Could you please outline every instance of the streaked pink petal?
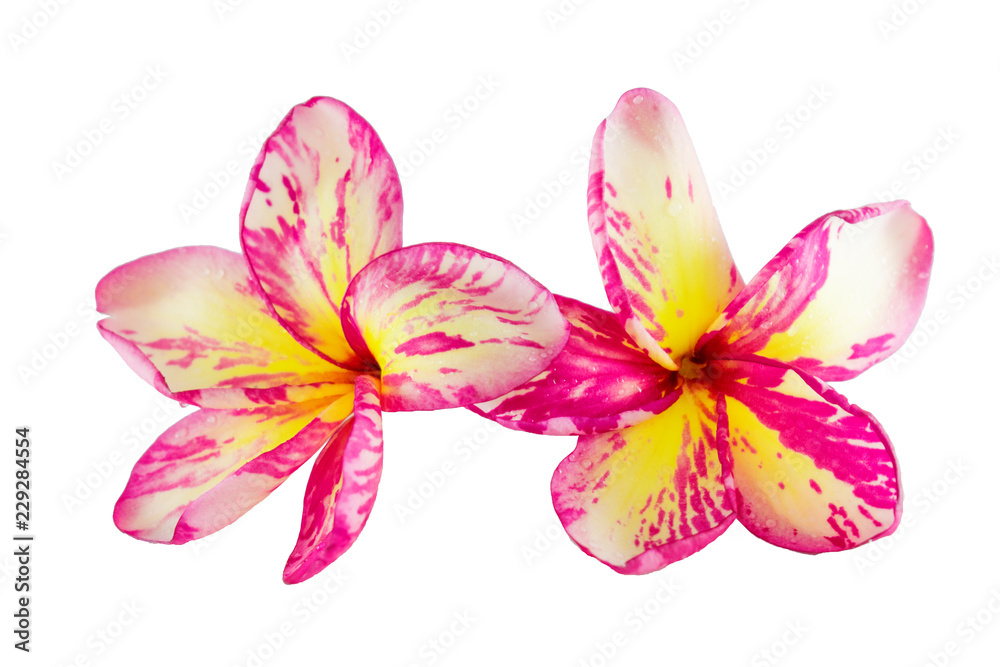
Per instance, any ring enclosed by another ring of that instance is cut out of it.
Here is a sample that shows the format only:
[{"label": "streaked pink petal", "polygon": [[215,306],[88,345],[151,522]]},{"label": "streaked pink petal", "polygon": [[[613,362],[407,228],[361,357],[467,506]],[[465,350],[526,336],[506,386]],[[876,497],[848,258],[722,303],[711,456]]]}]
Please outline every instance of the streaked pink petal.
[{"label": "streaked pink petal", "polygon": [[393,163],[374,129],[350,107],[334,99],[318,97],[293,108],[265,144],[253,168],[241,211],[243,251],[278,317],[300,342],[345,368],[360,368],[360,361],[344,339],[339,310],[346,289],[353,276],[374,257],[401,246],[402,203],[399,179]]},{"label": "streaked pink petal", "polygon": [[357,373],[332,367],[330,372],[323,375],[331,381],[297,385],[282,385],[260,388],[251,387],[213,388],[175,392],[170,391],[163,376],[137,345],[99,325],[99,332],[104,339],[109,342],[134,372],[164,395],[182,403],[205,408],[229,410],[234,409],[252,409],[258,407],[282,404],[307,402],[311,400],[327,399],[331,401],[337,397],[353,392],[353,382]]},{"label": "streaked pink petal", "polygon": [[473,411],[512,429],[551,435],[578,435],[616,430],[637,424],[665,410],[680,394],[676,374],[667,372],[633,343],[614,314],[566,297],[555,295],[561,311],[570,324],[570,337],[566,345],[548,368],[529,381],[497,399],[469,407]]},{"label": "streaked pink petal", "polygon": [[894,453],[885,431],[870,414],[852,404],[820,380],[794,368],[749,362],[721,361],[712,364],[717,386],[725,398],[720,401],[720,427],[719,446],[724,468],[732,475],[731,497],[741,522],[753,533],[775,545],[802,552],[813,553],[850,549],[893,532],[901,516],[901,498]]},{"label": "streaked pink petal", "polygon": [[299,385],[285,385],[261,389],[250,388],[238,389],[218,389],[196,390],[165,394],[183,403],[205,408],[228,410],[245,409],[286,404],[298,404],[323,400],[330,403],[339,398],[353,393],[353,386],[357,373],[350,371],[339,371],[337,381]]},{"label": "streaked pink petal", "polygon": [[300,405],[283,405],[251,410],[201,410],[185,417],[159,437],[140,459],[133,470],[125,490],[115,506],[114,519],[119,530],[144,541],[179,544],[208,535],[230,524],[263,499],[318,450],[351,413],[353,396],[349,394],[333,402],[317,401]]},{"label": "streaked pink petal", "polygon": [[343,423],[337,433],[326,445],[315,462],[306,491],[301,528],[297,543],[285,566],[284,579],[286,583],[298,583],[314,576],[344,553],[355,541],[366,523],[375,500],[382,469],[382,422],[378,381],[368,376],[358,376],[357,381],[353,417]]},{"label": "streaked pink petal", "polygon": [[116,268],[101,280],[96,289],[97,310],[110,316],[98,322],[99,331],[137,373],[164,394],[185,402],[216,407],[252,407],[262,402],[277,402],[282,392],[292,391],[297,401],[330,395],[329,386],[352,381],[350,374],[324,361],[297,343],[270,314],[240,255],[224,249],[204,246],[179,248],[144,257]]},{"label": "streaked pink petal", "polygon": [[498,257],[458,244],[431,243],[408,247],[380,257],[362,270],[351,284],[343,305],[345,333],[362,357],[377,363],[381,369],[383,406],[385,411],[428,410],[464,406],[492,399],[507,392],[540,373],[563,348],[570,330],[552,294],[514,265]]},{"label": "streaked pink petal", "polygon": [[668,99],[650,89],[635,89],[624,94],[607,120],[599,126],[593,142],[588,195],[589,221],[594,245],[610,303],[631,337],[656,361],[670,370],[677,370],[677,361],[691,351],[699,337],[743,286],[716,215],[705,178],[680,113]]},{"label": "streaked pink petal", "polygon": [[916,324],[926,299],[934,243],[928,225],[904,200],[827,214],[806,227],[767,264],[725,310],[698,345],[704,358],[750,358],[758,356],[788,363],[827,381],[848,380],[899,350]]},{"label": "streaked pink petal", "polygon": [[561,462],[553,476],[551,486],[555,509],[568,534],[585,552],[624,574],[650,573],[696,552],[718,537],[734,520],[716,447],[716,403],[709,389],[698,383],[685,383],[680,398],[662,413],[634,426],[613,433],[581,436],[574,452]]}]

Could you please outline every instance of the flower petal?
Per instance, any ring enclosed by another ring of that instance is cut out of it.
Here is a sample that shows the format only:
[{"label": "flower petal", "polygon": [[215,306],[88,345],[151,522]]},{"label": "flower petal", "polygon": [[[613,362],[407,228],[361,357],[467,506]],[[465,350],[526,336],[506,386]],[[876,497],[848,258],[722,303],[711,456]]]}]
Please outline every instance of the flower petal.
[{"label": "flower petal", "polygon": [[697,385],[684,384],[681,396],[667,410],[635,426],[614,433],[581,436],[574,452],[559,464],[551,483],[554,507],[568,534],[583,550],[621,573],[640,574],[658,570],[701,549],[723,532],[735,518],[730,508],[716,447],[715,401],[707,389]]},{"label": "flower petal", "polygon": [[179,544],[208,535],[230,524],[263,499],[320,448],[351,411],[353,396],[349,394],[333,402],[317,401],[300,405],[283,405],[253,410],[200,410],[184,418],[159,437],[136,464],[125,490],[115,506],[114,519],[119,530],[144,541]]},{"label": "flower petal", "polygon": [[285,566],[284,583],[298,583],[314,576],[346,551],[356,540],[367,520],[374,503],[382,469],[382,422],[378,381],[368,376],[358,376],[357,381],[353,417],[343,423],[337,433],[326,445],[315,462],[306,491],[301,529],[297,543]]},{"label": "flower petal", "polygon": [[665,410],[680,394],[676,374],[667,372],[633,343],[614,314],[567,297],[555,295],[561,311],[571,326],[568,343],[546,370],[514,390],[492,401],[472,406],[469,409],[508,428],[547,435],[578,435],[616,430],[637,424]]},{"label": "flower petal", "polygon": [[99,325],[99,332],[122,357],[134,372],[164,395],[185,404],[214,409],[251,409],[263,406],[293,403],[301,403],[325,398],[331,400],[348,392],[357,373],[338,369],[323,375],[332,381],[298,385],[281,385],[263,388],[248,387],[214,388],[171,392],[163,376],[138,346],[125,338],[103,328]]},{"label": "flower petal", "polygon": [[348,373],[324,361],[297,343],[270,315],[240,255],[224,249],[206,246],[179,248],[144,257],[116,268],[101,280],[96,289],[97,310],[110,316],[97,324],[102,335],[141,377],[164,393],[179,400],[200,405],[249,407],[279,400],[282,392],[292,391],[296,401],[339,393],[334,385],[353,380]]},{"label": "flower petal", "polygon": [[609,301],[630,335],[653,359],[670,370],[677,370],[677,361],[692,349],[701,335],[743,285],[729,250],[710,197],[709,189],[685,126],[676,107],[663,96],[649,89],[635,89],[624,94],[607,120],[598,129],[593,142],[588,197],[589,223]]},{"label": "flower petal", "polygon": [[261,389],[252,388],[234,389],[210,389],[171,393],[165,392],[167,396],[186,404],[190,404],[205,408],[225,410],[248,409],[286,404],[298,404],[317,401],[323,401],[330,403],[343,396],[353,393],[353,383],[358,373],[350,371],[339,371],[336,375],[337,381],[299,385],[285,385]]},{"label": "flower petal", "polygon": [[458,244],[431,243],[408,247],[378,258],[361,271],[351,284],[343,305],[345,332],[350,342],[365,359],[376,362],[382,370],[382,406],[385,411],[428,410],[463,406],[492,399],[507,392],[540,373],[563,348],[570,331],[552,294],[514,265],[498,257]]},{"label": "flower petal", "polygon": [[712,369],[719,374],[716,385],[725,398],[720,401],[720,449],[724,466],[734,479],[733,502],[741,522],[753,533],[775,545],[808,553],[835,551],[854,547],[893,532],[900,518],[901,498],[894,454],[885,431],[871,415],[853,405],[826,384],[797,369],[746,362],[713,362]]},{"label": "flower petal", "polygon": [[359,369],[359,360],[344,339],[339,310],[344,293],[352,277],[373,258],[402,245],[402,203],[400,185],[395,166],[374,129],[350,107],[334,99],[318,97],[293,108],[265,144],[253,168],[241,211],[241,238],[246,257],[278,317],[300,342],[344,368]]},{"label": "flower petal", "polygon": [[903,200],[846,211],[833,211],[810,224],[769,262],[725,310],[698,345],[707,358],[749,358],[754,355],[791,364],[826,381],[848,380],[899,350],[917,323],[927,293],[934,243],[927,223]]}]

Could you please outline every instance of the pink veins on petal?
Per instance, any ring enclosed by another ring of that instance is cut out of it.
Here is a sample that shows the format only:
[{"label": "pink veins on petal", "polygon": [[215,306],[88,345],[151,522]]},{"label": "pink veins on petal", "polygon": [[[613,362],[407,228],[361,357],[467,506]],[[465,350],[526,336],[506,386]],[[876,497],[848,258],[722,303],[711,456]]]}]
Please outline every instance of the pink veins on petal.
[{"label": "pink veins on petal", "polygon": [[200,407],[163,433],[138,461],[114,510],[114,523],[124,533],[149,542],[179,544],[214,533],[244,515],[318,452],[306,488],[299,538],[285,567],[285,583],[299,583],[323,570],[356,542],[374,505],[382,464],[382,411],[455,408],[498,397],[541,372],[566,343],[568,328],[552,294],[509,261],[465,246],[432,243],[403,249],[401,240],[402,192],[395,166],[373,128],[351,108],[335,99],[318,97],[294,107],[263,146],[251,172],[240,215],[241,255],[212,246],[180,248],[145,257],[115,269],[97,285],[97,309],[109,316],[97,324],[102,335],[142,378],[168,397]]},{"label": "pink veins on petal", "polygon": [[[851,548],[892,533],[902,516],[896,457],[879,422],[825,384],[854,377],[895,352],[914,328],[926,296],[934,244],[927,223],[902,200],[831,213],[806,226],[748,283],[744,283],[728,250],[694,146],[674,104],[653,90],[639,88],[625,93],[595,134],[588,184],[588,222],[612,313],[559,298],[572,329],[569,342],[547,371],[506,395],[473,408],[507,427],[538,433],[579,435],[576,449],[558,466],[551,483],[553,502],[564,528],[581,549],[621,573],[649,573],[702,549],[737,519],[752,533],[778,546],[808,553]],[[686,183],[687,199],[679,202],[672,194]]]},{"label": "pink veins on petal", "polygon": [[441,352],[464,348],[475,347],[475,343],[468,341],[457,335],[449,335],[439,331],[415,337],[401,344],[395,348],[396,353],[407,356],[435,354]]}]

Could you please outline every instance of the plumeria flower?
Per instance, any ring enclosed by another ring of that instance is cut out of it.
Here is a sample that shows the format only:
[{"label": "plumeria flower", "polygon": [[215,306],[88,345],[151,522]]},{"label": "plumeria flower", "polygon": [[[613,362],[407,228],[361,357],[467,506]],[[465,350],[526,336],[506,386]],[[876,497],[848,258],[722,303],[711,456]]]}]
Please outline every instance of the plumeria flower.
[{"label": "plumeria flower", "polygon": [[293,109],[265,144],[252,170],[241,212],[242,255],[215,247],[184,247],[142,258],[113,270],[96,288],[98,310],[110,316],[98,323],[101,333],[141,377],[167,396],[201,408],[165,431],[139,460],[115,508],[114,521],[123,532],[145,541],[178,544],[214,533],[247,512],[318,451],[306,489],[300,534],[283,573],[286,583],[300,582],[319,572],[355,542],[372,509],[382,468],[382,411],[430,410],[468,405],[505,393],[543,370],[566,342],[568,328],[552,295],[515,266],[495,256],[455,244],[427,244],[401,248],[401,191],[396,169],[374,129],[351,108],[331,98],[315,98]]},{"label": "plumeria flower", "polygon": [[826,383],[853,378],[899,349],[915,325],[926,297],[933,244],[927,222],[902,201],[830,213],[803,228],[747,285],[738,274],[711,202],[708,186],[679,113],[669,100],[647,88],[628,91],[595,134],[588,195],[590,230],[613,314],[560,296],[559,300],[572,328],[571,339],[553,365],[529,383],[474,410],[513,428],[540,433],[580,435],[576,448],[556,469],[551,485],[555,510],[571,538],[585,551],[621,573],[647,573],[692,554],[714,540],[737,519],[754,534],[775,545],[810,554],[847,549],[891,533],[900,521],[901,501],[896,460],[887,435],[872,415],[853,405]]}]

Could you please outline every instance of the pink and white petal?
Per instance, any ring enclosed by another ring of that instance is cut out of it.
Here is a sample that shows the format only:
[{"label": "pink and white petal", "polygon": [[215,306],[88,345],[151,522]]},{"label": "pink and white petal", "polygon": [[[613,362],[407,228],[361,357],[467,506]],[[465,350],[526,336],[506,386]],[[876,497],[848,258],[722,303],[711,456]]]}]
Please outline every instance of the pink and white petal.
[{"label": "pink and white petal", "polygon": [[332,371],[323,374],[330,381],[298,385],[283,385],[261,388],[248,387],[214,388],[174,392],[169,389],[163,376],[137,346],[121,336],[99,327],[99,332],[120,355],[134,372],[164,395],[186,405],[193,405],[204,408],[229,410],[234,409],[251,409],[264,406],[293,403],[300,403],[322,399],[333,400],[337,397],[353,392],[353,383],[357,372],[338,369],[331,366]]},{"label": "pink and white petal", "polygon": [[299,583],[315,575],[343,554],[356,540],[368,519],[375,500],[382,469],[383,447],[379,382],[368,376],[359,376],[357,380],[353,417],[343,423],[335,436],[327,443],[314,464],[305,495],[303,516],[298,541],[286,564],[283,577],[286,584]]},{"label": "pink and white petal", "polygon": [[343,396],[353,394],[354,381],[358,373],[344,370],[336,372],[337,381],[333,381],[303,385],[285,385],[261,389],[250,388],[238,389],[216,389],[196,390],[165,394],[183,403],[205,408],[227,410],[246,409],[287,404],[298,404],[319,401],[331,403]]},{"label": "pink and white petal", "polygon": [[143,541],[179,544],[208,535],[230,524],[263,499],[318,450],[351,413],[353,396],[349,394],[333,402],[317,401],[300,405],[282,405],[252,410],[217,410],[203,409],[185,417],[159,437],[135,465],[125,490],[115,506],[114,521],[120,530]]},{"label": "pink and white petal", "polygon": [[615,314],[563,296],[555,295],[561,311],[571,326],[569,341],[549,367],[527,382],[499,398],[469,407],[472,411],[511,429],[550,435],[579,435],[616,430],[635,425],[665,410],[680,394],[677,375],[666,371],[634,344],[622,327]]},{"label": "pink and white petal", "polygon": [[374,129],[350,107],[332,98],[317,97],[294,107],[266,142],[253,168],[241,211],[241,239],[245,254],[277,317],[300,342],[336,364],[350,369],[360,369],[360,361],[343,337],[339,308],[350,279],[373,258],[402,246],[402,202],[400,184],[394,164]]},{"label": "pink and white petal", "polygon": [[147,256],[118,267],[101,280],[96,289],[97,310],[110,316],[98,322],[99,332],[140,376],[167,396],[197,390],[228,390],[231,395],[244,390],[343,381],[344,372],[302,347],[272,318],[247,269],[244,260],[239,254],[219,248],[205,246],[179,248]]},{"label": "pink and white petal", "polygon": [[429,410],[464,406],[493,399],[526,382],[546,368],[565,345],[570,330],[552,294],[516,266],[498,257],[459,244],[429,243],[405,248],[379,257],[359,273],[350,286],[343,305],[345,335],[361,356],[380,366],[384,411]]},{"label": "pink and white petal", "polygon": [[704,358],[749,358],[757,356],[788,363],[827,381],[849,380],[892,354],[902,346],[916,324],[926,298],[933,253],[933,239],[926,221],[903,200],[827,214],[804,228],[752,280],[720,316],[698,346]]},{"label": "pink and white petal", "polygon": [[656,361],[669,370],[678,370],[677,362],[693,349],[696,341],[743,286],[714,209],[706,180],[679,111],[669,100],[653,90],[639,88],[623,94],[609,118],[599,126],[593,142],[588,193],[589,222],[594,246],[610,303],[631,337]]},{"label": "pink and white petal", "polygon": [[720,449],[724,467],[733,479],[732,502],[742,523],[753,533],[772,544],[797,551],[815,553],[848,549],[893,532],[901,517],[901,496],[895,457],[887,435],[872,415],[857,407],[820,380],[791,367],[734,361],[713,362],[717,387],[724,398],[720,400]]},{"label": "pink and white petal", "polygon": [[685,382],[680,398],[663,412],[639,424],[616,432],[580,437],[576,449],[556,468],[551,485],[554,507],[568,534],[584,551],[622,574],[642,574],[658,570],[703,548],[721,534],[734,520],[725,487],[723,470],[716,449],[715,399],[704,386]]}]

